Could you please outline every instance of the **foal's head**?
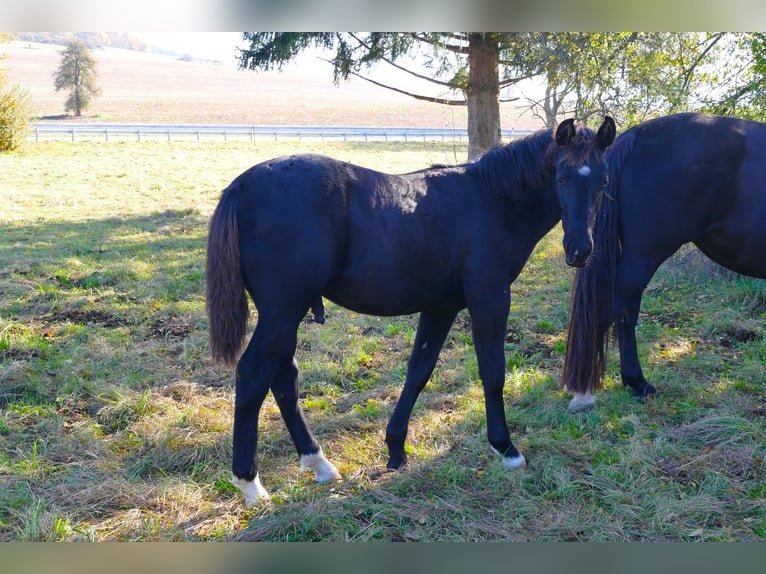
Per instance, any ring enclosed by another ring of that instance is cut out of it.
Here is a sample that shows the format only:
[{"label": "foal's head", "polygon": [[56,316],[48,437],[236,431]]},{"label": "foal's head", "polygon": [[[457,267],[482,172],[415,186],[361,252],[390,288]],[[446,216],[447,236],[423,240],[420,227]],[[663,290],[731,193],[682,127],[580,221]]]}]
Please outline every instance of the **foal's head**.
[{"label": "foal's head", "polygon": [[564,120],[557,128],[555,134],[556,151],[555,164],[556,188],[559,201],[564,232],[564,246],[567,264],[580,268],[585,265],[593,249],[592,230],[595,216],[601,196],[608,183],[608,168],[605,158],[605,150],[614,141],[616,130],[614,120],[608,115],[596,133],[585,127],[577,128],[572,119]]}]

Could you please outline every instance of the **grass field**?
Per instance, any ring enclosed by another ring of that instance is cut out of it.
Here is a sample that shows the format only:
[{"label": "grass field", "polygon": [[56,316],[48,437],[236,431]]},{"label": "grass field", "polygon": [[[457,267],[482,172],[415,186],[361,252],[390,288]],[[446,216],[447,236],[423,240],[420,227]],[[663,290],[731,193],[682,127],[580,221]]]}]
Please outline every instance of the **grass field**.
[{"label": "grass field", "polygon": [[144,143],[43,143],[0,157],[3,186],[0,219],[0,541],[144,540],[385,541],[477,540],[756,541],[766,539],[764,454],[766,406],[766,289],[764,282],[714,273],[689,250],[664,266],[647,291],[639,332],[642,362],[661,394],[642,405],[622,391],[614,364],[596,410],[572,416],[558,382],[563,356],[571,271],[564,264],[558,228],[542,241],[512,289],[512,307],[508,325],[506,403],[513,440],[530,462],[528,471],[508,472],[487,446],[482,396],[467,315],[458,316],[434,376],[415,409],[410,430],[410,466],[398,473],[385,472],[384,427],[399,392],[417,318],[383,319],[358,315],[328,304],[327,324],[304,323],[298,336],[303,406],[327,456],[337,465],[345,480],[317,486],[303,473],[271,397],[261,414],[260,474],[273,499],[248,508],[228,481],[233,397],[232,373],[211,365],[206,347],[203,274],[206,225],[221,189],[242,170],[262,159],[296,151],[316,151],[385,171],[398,172],[464,157],[465,152],[444,144]]}]

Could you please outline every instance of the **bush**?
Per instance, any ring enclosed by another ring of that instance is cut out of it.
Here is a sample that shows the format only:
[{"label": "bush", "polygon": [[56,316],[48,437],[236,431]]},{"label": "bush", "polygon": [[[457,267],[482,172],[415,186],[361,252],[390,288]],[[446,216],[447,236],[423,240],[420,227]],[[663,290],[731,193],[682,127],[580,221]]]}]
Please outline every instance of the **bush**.
[{"label": "bush", "polygon": [[17,85],[6,87],[0,86],[0,151],[10,151],[18,148],[27,137],[30,123],[30,102],[28,92]]}]

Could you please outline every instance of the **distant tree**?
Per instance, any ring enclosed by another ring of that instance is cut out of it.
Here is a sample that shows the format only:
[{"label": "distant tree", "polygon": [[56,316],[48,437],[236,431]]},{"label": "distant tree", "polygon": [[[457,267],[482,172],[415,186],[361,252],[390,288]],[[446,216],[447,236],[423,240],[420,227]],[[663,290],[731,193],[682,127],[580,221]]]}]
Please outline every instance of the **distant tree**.
[{"label": "distant tree", "polygon": [[96,62],[85,44],[79,40],[72,40],[61,53],[63,62],[54,74],[54,84],[57,91],[69,89],[70,94],[65,103],[65,111],[73,111],[76,116],[81,116],[83,110],[89,106],[93,97],[99,94],[99,90],[96,84]]},{"label": "distant tree", "polygon": [[[0,151],[11,151],[15,149],[23,142],[27,135],[31,113],[28,92],[17,85],[10,85],[4,73],[0,68]],[[0,43],[10,42],[13,38],[9,33],[0,33]],[[6,56],[0,56],[1,60]]]}]

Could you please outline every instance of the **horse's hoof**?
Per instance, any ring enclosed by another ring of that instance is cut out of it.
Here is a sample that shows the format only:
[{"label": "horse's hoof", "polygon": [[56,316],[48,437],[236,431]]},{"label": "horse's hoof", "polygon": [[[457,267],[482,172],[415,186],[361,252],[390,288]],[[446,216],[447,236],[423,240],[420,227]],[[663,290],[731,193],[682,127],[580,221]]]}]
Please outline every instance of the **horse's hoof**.
[{"label": "horse's hoof", "polygon": [[629,386],[631,394],[642,402],[644,402],[648,398],[652,397],[657,394],[656,388],[652,385],[646,382],[642,382],[637,388],[633,386]]},{"label": "horse's hoof", "polygon": [[248,506],[254,504],[260,500],[271,498],[268,493],[261,483],[257,474],[252,482],[233,476],[231,482],[242,491],[245,497],[245,502]]},{"label": "horse's hoof", "polygon": [[583,393],[581,394],[576,394],[570,401],[568,405],[568,410],[572,413],[576,413],[583,412],[595,407],[595,396],[589,393]]}]

